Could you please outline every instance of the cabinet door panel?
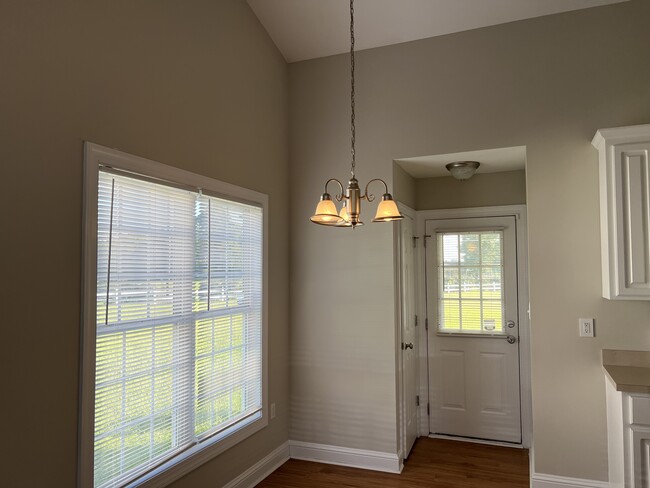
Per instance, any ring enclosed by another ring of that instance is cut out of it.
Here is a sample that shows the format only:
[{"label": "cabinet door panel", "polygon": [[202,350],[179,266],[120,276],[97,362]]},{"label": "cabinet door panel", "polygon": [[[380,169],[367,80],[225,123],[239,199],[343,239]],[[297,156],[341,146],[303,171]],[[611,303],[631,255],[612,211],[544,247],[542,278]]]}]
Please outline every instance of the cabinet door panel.
[{"label": "cabinet door panel", "polygon": [[616,146],[615,157],[615,166],[619,181],[617,196],[618,229],[619,261],[619,272],[618,281],[619,293],[623,295],[645,293],[650,291],[650,198],[650,187],[648,158],[649,144],[624,144]]},{"label": "cabinet door panel", "polygon": [[650,488],[650,427],[631,425],[631,437],[633,457],[633,480],[634,478],[633,488]]}]

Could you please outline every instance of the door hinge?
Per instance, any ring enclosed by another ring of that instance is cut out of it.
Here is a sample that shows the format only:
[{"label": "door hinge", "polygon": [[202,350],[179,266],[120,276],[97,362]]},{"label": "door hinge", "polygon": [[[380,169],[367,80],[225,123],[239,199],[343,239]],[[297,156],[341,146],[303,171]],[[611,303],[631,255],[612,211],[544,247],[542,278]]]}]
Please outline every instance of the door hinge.
[{"label": "door hinge", "polygon": [[431,404],[427,403],[427,415],[430,415],[430,405]]},{"label": "door hinge", "polygon": [[428,318],[429,317],[425,318],[425,330],[428,330],[429,329],[429,325]]},{"label": "door hinge", "polygon": [[420,397],[418,394],[416,397],[416,406],[420,406]]},{"label": "door hinge", "polygon": [[420,238],[416,236],[414,236],[412,237],[413,241],[413,248],[416,248],[417,246],[417,240]]},{"label": "door hinge", "polygon": [[427,238],[432,236],[430,235],[426,235],[425,233],[423,241],[424,247],[425,249],[427,246]]},{"label": "door hinge", "polygon": [[416,328],[419,324],[418,323],[418,317],[416,314],[414,317],[414,324]]}]

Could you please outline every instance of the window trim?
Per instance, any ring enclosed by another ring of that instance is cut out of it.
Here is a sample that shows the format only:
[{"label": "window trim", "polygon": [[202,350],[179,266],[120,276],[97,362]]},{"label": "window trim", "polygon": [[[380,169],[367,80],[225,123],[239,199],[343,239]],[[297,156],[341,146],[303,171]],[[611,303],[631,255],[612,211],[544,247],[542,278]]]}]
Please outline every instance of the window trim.
[{"label": "window trim", "polygon": [[78,487],[83,488],[94,488],[94,427],[96,320],[98,179],[100,166],[109,166],[117,170],[134,173],[177,184],[201,189],[215,196],[219,196],[235,201],[244,201],[261,207],[263,211],[262,332],[262,414],[235,431],[227,430],[177,455],[154,470],[123,486],[143,488],[161,488],[176,480],[267,426],[269,417],[268,404],[268,195],[123,152],[86,141],[84,145],[84,173],[82,249],[82,297],[81,336],[80,407],[78,443]]}]

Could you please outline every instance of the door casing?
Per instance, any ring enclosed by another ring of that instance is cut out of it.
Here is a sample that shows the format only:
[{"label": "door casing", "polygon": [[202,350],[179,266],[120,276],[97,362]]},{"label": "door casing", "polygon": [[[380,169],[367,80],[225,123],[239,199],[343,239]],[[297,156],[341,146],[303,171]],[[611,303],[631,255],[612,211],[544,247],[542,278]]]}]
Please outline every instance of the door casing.
[{"label": "door casing", "polygon": [[[405,417],[406,406],[403,356],[401,348],[403,327],[402,318],[402,294],[401,271],[402,259],[401,255],[402,237],[400,228],[397,224],[393,229],[394,244],[395,286],[396,340],[396,365],[398,373],[397,378],[398,418],[397,417],[399,450],[398,454],[401,467],[405,458],[407,447]],[[426,396],[427,390],[422,390],[420,372],[421,359],[420,332],[422,321],[416,329],[414,344],[417,352],[416,359],[418,366],[416,373],[417,391],[410,393],[421,397],[420,406],[417,410],[416,431],[416,438],[425,432],[420,427],[422,422],[421,411],[422,401]],[[419,272],[420,264],[419,243],[413,255],[414,261],[415,287],[418,294],[415,298],[415,312],[420,316],[420,307],[418,302],[420,278]],[[418,229],[417,212],[404,204],[400,202],[399,206],[401,213],[413,220],[413,227],[414,235],[418,236]]]}]

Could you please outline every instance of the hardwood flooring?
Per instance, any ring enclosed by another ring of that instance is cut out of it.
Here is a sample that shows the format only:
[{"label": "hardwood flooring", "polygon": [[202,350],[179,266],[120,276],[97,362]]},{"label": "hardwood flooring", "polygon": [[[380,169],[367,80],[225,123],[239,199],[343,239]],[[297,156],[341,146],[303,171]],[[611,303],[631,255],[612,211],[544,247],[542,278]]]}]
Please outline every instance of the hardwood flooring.
[{"label": "hardwood flooring", "polygon": [[357,488],[419,488],[423,487],[440,488],[529,488],[529,467],[528,450],[422,437],[418,439],[400,475],[296,460],[289,460],[258,485],[257,488],[319,488],[334,487]]}]

